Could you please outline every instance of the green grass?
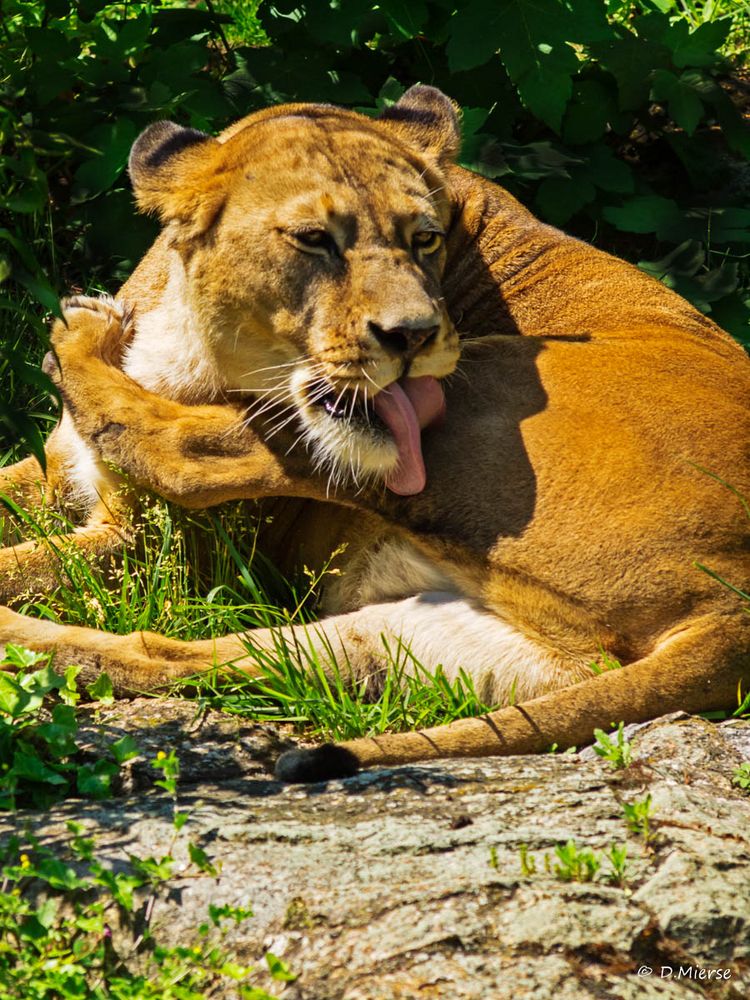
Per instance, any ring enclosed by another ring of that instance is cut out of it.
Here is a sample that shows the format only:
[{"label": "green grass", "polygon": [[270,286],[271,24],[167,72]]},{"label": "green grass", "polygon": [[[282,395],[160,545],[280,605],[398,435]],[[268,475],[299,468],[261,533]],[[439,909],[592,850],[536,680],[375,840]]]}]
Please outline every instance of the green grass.
[{"label": "green grass", "polygon": [[200,704],[259,720],[292,723],[310,736],[340,739],[427,727],[492,710],[480,699],[467,673],[450,682],[438,664],[420,664],[405,644],[383,645],[382,667],[374,676],[352,681],[348,663],[337,662],[330,648],[322,660],[305,638],[305,628],[313,629],[321,586],[333,570],[330,559],[318,571],[305,570],[295,579],[286,579],[261,553],[265,517],[260,506],[241,502],[203,513],[188,513],[154,497],[145,498],[133,529],[134,545],[126,546],[100,566],[92,565],[74,545],[62,542],[59,535],[75,526],[63,515],[50,509],[28,514],[6,499],[25,535],[53,547],[57,557],[57,586],[47,594],[25,593],[15,606],[23,613],[61,623],[82,625],[121,634],[145,629],[188,641],[257,629],[296,625],[294,648],[277,632],[276,648],[270,653],[247,648],[255,657],[262,675],[253,679],[219,668],[176,685],[175,691],[198,699]]},{"label": "green grass", "polygon": [[144,629],[185,640],[209,638],[229,632],[309,619],[320,579],[288,581],[256,550],[261,512],[250,503],[231,504],[216,512],[188,513],[155,498],[146,497],[131,530],[135,544],[123,547],[101,565],[91,564],[76,546],[64,541],[61,535],[75,527],[66,516],[50,509],[31,514],[23,511],[6,498],[6,507],[12,505],[16,524],[20,523],[25,537],[38,540],[54,549],[57,566],[57,587],[44,594],[28,592],[19,600],[19,611],[56,622],[74,623],[122,634]]},{"label": "green grass", "polygon": [[420,663],[404,643],[392,647],[383,640],[383,667],[375,676],[352,680],[346,664],[337,663],[330,649],[324,663],[305,640],[304,631],[299,630],[293,653],[280,635],[273,654],[248,649],[256,655],[261,674],[251,680],[240,675],[226,676],[219,670],[182,682],[176,689],[187,688],[203,705],[262,721],[294,723],[310,737],[344,740],[390,732],[399,732],[434,726],[492,711],[494,706],[484,703],[475,690],[472,678],[463,671],[451,682],[439,664],[431,670]]}]

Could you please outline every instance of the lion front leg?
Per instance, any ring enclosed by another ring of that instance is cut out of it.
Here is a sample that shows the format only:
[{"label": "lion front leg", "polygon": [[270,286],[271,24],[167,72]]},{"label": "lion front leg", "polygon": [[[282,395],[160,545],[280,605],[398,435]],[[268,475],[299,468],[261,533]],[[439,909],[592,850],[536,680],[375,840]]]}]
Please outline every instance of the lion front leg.
[{"label": "lion front leg", "polygon": [[[23,596],[47,592],[64,580],[70,559],[78,557],[95,564],[119,549],[128,538],[133,509],[132,500],[124,493],[122,478],[107,470],[77,434],[66,412],[45,444],[46,471],[32,456],[0,471],[0,493],[7,513],[3,525],[4,548],[0,548],[0,602],[13,602]],[[53,375],[57,366],[49,354],[43,367]],[[76,315],[70,315],[71,327],[76,325]]]},{"label": "lion front leg", "polygon": [[48,592],[61,584],[66,578],[66,568],[70,559],[82,558],[89,564],[96,565],[111,555],[119,552],[130,540],[128,521],[121,507],[100,502],[95,507],[85,524],[65,534],[47,534],[41,528],[37,538],[0,549],[0,603],[13,603],[23,596]]},{"label": "lion front leg", "polygon": [[47,478],[36,458],[30,456],[16,463],[0,469],[0,493],[14,504],[21,508],[31,508],[36,507],[43,503],[47,492]]},{"label": "lion front leg", "polygon": [[457,593],[434,591],[391,602],[367,605],[357,610],[311,623],[260,629],[215,639],[185,642],[145,632],[123,636],[31,619],[4,609],[0,614],[0,642],[11,642],[54,655],[58,668],[73,663],[82,665],[86,682],[104,669],[110,675],[117,694],[128,695],[155,690],[173,682],[217,668],[238,672],[251,679],[262,675],[267,667],[285,661],[300,671],[364,685],[373,696],[379,692],[386,670],[395,668],[403,674],[418,674],[422,669],[432,672],[440,667],[448,681],[455,681],[463,670],[472,680],[477,696],[488,704],[507,702],[513,692],[523,699],[579,681],[589,670],[584,661],[546,658],[540,650],[535,674],[526,665],[527,650],[519,649],[518,641],[502,621]]},{"label": "lion front leg", "polygon": [[128,308],[114,301],[79,297],[62,303],[66,322],[54,324],[52,339],[60,366],[53,374],[82,439],[108,462],[123,470],[135,483],[181,505],[194,508],[208,507],[230,500],[282,496],[326,498],[325,485],[312,478],[306,456],[279,457],[245,424],[243,407],[227,405],[184,405],[146,390],[119,369],[122,348],[132,333]]}]

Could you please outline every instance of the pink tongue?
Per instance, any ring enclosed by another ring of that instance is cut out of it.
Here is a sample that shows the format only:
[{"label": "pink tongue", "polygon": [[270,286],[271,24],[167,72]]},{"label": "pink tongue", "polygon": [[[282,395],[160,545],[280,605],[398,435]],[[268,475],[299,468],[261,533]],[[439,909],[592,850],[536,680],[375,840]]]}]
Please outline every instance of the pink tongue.
[{"label": "pink tongue", "polygon": [[398,450],[399,462],[395,469],[387,475],[385,482],[388,489],[397,494],[406,496],[420,493],[426,485],[426,474],[421,447],[421,430],[441,420],[445,413],[445,397],[440,383],[434,377],[426,376],[412,379],[408,378],[392,384],[375,396],[374,403],[375,412],[391,431]]}]

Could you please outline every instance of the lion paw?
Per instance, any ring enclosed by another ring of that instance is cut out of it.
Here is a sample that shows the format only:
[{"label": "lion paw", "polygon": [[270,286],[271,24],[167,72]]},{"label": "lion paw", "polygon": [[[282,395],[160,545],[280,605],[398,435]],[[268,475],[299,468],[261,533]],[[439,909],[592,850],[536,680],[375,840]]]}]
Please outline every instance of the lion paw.
[{"label": "lion paw", "polygon": [[[87,355],[94,355],[118,367],[123,350],[134,333],[133,309],[126,303],[108,296],[97,297],[78,295],[61,300],[63,319],[55,322],[52,329],[51,340],[59,359],[71,364]],[[50,375],[59,377],[56,364],[46,362]]]}]

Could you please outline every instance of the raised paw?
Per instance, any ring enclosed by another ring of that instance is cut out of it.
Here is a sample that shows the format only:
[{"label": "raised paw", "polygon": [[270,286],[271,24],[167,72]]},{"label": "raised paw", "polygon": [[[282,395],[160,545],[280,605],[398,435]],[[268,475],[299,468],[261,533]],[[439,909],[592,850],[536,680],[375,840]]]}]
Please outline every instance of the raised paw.
[{"label": "raised paw", "polygon": [[129,305],[111,297],[73,296],[62,301],[63,320],[58,320],[52,325],[51,341],[60,364],[45,360],[45,368],[54,380],[60,381],[59,367],[75,366],[88,356],[94,356],[119,367],[123,350],[134,332],[133,311]]}]

